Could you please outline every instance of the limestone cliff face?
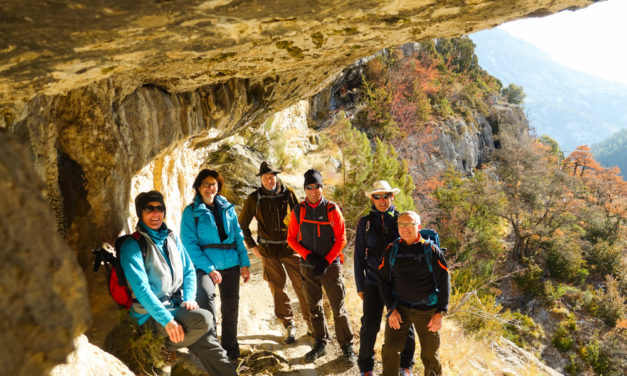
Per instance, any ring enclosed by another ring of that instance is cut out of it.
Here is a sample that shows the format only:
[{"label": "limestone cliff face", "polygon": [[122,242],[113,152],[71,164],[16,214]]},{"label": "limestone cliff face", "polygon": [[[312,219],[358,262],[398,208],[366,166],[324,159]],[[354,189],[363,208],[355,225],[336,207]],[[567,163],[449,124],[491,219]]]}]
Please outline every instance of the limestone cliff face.
[{"label": "limestone cliff face", "polygon": [[[22,305],[6,313],[11,327],[1,339],[11,361],[5,369],[9,374],[41,374],[68,353],[74,336],[84,330],[91,314],[111,306],[101,280],[89,277],[89,304],[84,289],[83,269],[90,275],[91,249],[114,238],[126,227],[131,194],[151,185],[158,189],[173,186],[184,195],[190,195],[186,171],[173,181],[168,178],[170,170],[197,169],[194,153],[202,153],[222,139],[261,122],[269,115],[313,95],[332,82],[343,67],[386,46],[428,38],[461,35],[525,16],[550,14],[565,8],[588,6],[593,0],[438,1],[430,0],[381,1],[299,1],[289,0],[265,1],[195,0],[179,1],[127,0],[67,2],[8,0],[0,4],[0,129],[2,181],[4,217],[13,219],[3,224],[7,246],[1,252],[9,280],[2,295]],[[55,226],[64,235],[72,253],[54,230]],[[55,215],[49,216],[43,196]],[[28,157],[13,151],[27,149]]]},{"label": "limestone cliff face", "polygon": [[[441,129],[433,143],[434,150],[419,170],[416,166],[410,167],[416,176],[432,177],[436,174],[445,170],[449,164],[459,171],[470,173],[479,166],[490,161],[491,155],[495,148],[499,148],[498,135],[500,130],[508,129],[517,134],[528,133],[529,124],[520,106],[509,104],[503,101],[499,102],[494,97],[489,116],[484,116],[475,112],[471,121],[460,118],[447,119],[440,125]],[[405,141],[411,146],[411,135]],[[405,150],[402,154],[409,156],[409,152]]]},{"label": "limestone cliff face", "polygon": [[[467,174],[490,159],[490,155],[499,144],[494,140],[500,129],[510,129],[516,134],[528,132],[529,124],[520,106],[509,104],[495,94],[490,100],[489,114],[483,115],[475,111],[470,119],[459,116],[454,116],[433,122],[434,135],[428,145],[423,145],[423,140],[418,134],[406,134],[394,143],[400,158],[408,160],[410,171],[416,181],[431,178],[446,170],[449,165]],[[322,127],[334,121],[338,112],[343,111],[349,119],[363,108],[362,97],[362,76],[365,72],[366,63],[375,55],[358,60],[344,69],[340,75],[327,87],[309,99],[310,110],[308,114],[309,123],[315,127]],[[411,56],[418,48],[419,43],[408,43],[399,47],[405,56]]]}]

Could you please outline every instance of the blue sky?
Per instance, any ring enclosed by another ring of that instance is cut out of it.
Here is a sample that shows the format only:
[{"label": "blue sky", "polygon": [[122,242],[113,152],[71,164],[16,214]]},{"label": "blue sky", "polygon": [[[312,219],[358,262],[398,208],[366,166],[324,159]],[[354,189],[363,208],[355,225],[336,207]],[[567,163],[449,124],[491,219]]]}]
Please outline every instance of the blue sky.
[{"label": "blue sky", "polygon": [[610,80],[627,84],[627,26],[627,0],[609,0],[594,4],[583,9],[575,11],[567,11],[541,18],[527,19],[511,22],[498,27],[519,38],[526,40],[549,54],[557,63]]}]

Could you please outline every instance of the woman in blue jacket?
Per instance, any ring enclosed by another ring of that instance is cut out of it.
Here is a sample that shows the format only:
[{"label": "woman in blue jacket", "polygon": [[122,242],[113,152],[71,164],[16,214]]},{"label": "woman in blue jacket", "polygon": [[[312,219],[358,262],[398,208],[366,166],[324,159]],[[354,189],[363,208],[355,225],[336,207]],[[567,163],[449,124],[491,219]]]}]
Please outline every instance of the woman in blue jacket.
[{"label": "woman in blue jacket", "polygon": [[239,357],[239,345],[237,339],[237,331],[239,296],[239,275],[246,283],[250,278],[249,267],[250,263],[244,243],[244,238],[233,205],[220,195],[223,184],[223,180],[220,174],[214,170],[204,169],[197,175],[193,185],[196,195],[192,203],[184,209],[181,224],[181,239],[195,266],[198,287],[196,299],[200,307],[208,310],[215,314],[215,284],[219,287],[221,302],[222,328],[221,343],[229,358],[234,361]]},{"label": "woman in blue jacket", "polygon": [[[171,351],[185,346],[193,353],[197,355],[209,373],[221,375],[236,375],[236,368],[229,362],[226,351],[218,343],[215,333],[215,318],[208,310],[200,309],[196,301],[196,279],[192,263],[185,249],[179,240],[167,227],[163,221],[165,214],[165,204],[162,193],[155,191],[140,193],[135,200],[136,209],[139,219],[134,236],[128,236],[121,245],[120,262],[126,278],[133,293],[134,300],[129,312],[132,318],[166,338],[165,345]],[[144,244],[142,252],[140,241]]]}]

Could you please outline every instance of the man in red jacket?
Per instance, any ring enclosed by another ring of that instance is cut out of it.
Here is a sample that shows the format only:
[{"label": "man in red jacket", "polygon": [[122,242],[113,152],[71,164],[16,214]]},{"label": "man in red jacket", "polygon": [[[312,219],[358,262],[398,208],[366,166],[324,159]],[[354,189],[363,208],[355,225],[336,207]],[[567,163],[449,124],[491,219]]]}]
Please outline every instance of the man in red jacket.
[{"label": "man in red jacket", "polygon": [[356,365],[356,357],[352,347],[353,336],[348,314],[344,305],[345,289],[342,278],[343,249],[346,244],[345,226],[342,214],[337,205],[324,199],[322,177],[319,171],[310,168],[304,175],[305,180],[304,184],[306,199],[293,209],[290,218],[287,239],[289,246],[301,256],[300,272],[303,278],[303,286],[308,305],[315,342],[310,352],[305,355],[305,360],[311,362],[326,354],[326,344],[330,338],[323,309],[322,288],[324,287],[332,309],[335,325],[336,337],[342,349],[343,356],[349,365]]}]

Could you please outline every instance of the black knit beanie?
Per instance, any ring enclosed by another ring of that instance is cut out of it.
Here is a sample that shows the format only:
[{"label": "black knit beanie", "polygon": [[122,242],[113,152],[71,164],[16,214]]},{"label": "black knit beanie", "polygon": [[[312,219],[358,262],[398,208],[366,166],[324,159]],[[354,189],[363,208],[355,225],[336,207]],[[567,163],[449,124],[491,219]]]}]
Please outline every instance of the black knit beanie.
[{"label": "black knit beanie", "polygon": [[163,196],[160,192],[154,190],[147,192],[143,192],[137,195],[135,199],[135,204],[137,216],[141,220],[142,216],[141,214],[143,209],[147,206],[148,203],[153,202],[158,202],[162,204],[164,208],[164,216],[165,214],[165,208],[166,208]]},{"label": "black knit beanie", "polygon": [[304,186],[306,186],[312,184],[319,184],[323,186],[321,173],[317,170],[313,169],[310,169],[304,173]]}]

